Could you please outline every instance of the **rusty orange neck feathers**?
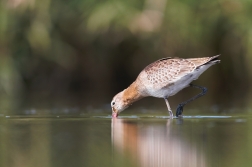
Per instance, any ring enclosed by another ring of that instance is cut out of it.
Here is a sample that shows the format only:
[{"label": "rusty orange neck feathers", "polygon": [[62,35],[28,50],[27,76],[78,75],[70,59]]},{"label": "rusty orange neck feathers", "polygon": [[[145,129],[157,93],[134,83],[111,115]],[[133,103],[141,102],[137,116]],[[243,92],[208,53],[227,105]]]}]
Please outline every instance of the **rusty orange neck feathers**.
[{"label": "rusty orange neck feathers", "polygon": [[124,90],[123,97],[123,102],[128,106],[132,104],[134,102],[138,100],[139,100],[145,96],[143,96],[141,95],[138,89],[138,84],[137,86],[136,82],[133,82],[128,88]]}]

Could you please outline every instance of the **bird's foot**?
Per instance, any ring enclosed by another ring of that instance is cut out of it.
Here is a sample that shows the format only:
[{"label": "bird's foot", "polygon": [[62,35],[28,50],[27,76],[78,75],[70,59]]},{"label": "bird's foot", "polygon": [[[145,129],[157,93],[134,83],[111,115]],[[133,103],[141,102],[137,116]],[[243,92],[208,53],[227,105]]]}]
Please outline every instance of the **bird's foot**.
[{"label": "bird's foot", "polygon": [[181,104],[179,104],[176,111],[176,116],[178,117],[182,117],[183,107],[183,105]]},{"label": "bird's foot", "polygon": [[173,119],[173,113],[170,109],[169,112],[170,119]]}]

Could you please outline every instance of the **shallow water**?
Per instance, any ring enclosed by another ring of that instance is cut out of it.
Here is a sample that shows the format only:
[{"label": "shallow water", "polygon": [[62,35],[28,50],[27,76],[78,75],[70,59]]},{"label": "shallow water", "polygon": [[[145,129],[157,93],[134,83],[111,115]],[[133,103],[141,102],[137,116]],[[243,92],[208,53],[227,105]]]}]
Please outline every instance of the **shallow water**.
[{"label": "shallow water", "polygon": [[207,167],[218,166],[222,167],[229,166],[252,166],[252,126],[250,114],[238,115],[204,115],[184,116],[183,119],[170,119],[165,115],[158,115],[154,116],[146,115],[135,115],[121,116],[113,120],[110,115],[100,115],[67,116],[58,115],[54,116],[5,116],[1,118],[0,127],[0,165],[4,167],[29,166],[43,167],[47,166],[60,167],[72,167],[85,166],[89,167],[112,166],[118,166],[122,167],[135,166],[143,167],[164,166]]}]

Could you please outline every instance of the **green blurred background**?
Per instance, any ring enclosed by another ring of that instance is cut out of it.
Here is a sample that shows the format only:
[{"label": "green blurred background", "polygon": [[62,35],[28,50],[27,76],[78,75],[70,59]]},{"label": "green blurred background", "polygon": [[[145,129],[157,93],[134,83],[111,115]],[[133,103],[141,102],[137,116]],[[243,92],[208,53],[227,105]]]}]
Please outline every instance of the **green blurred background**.
[{"label": "green blurred background", "polygon": [[[0,114],[28,114],[43,113],[50,114],[57,113],[78,114],[88,111],[98,112],[103,111],[110,112],[109,106],[111,100],[114,95],[128,86],[145,66],[158,59],[165,57],[180,57],[184,58],[213,56],[221,53],[221,63],[212,67],[193,83],[208,87],[209,91],[206,96],[188,106],[194,108],[202,107],[215,112],[234,112],[238,109],[250,109],[251,105],[252,54],[252,1],[242,0],[214,0],[210,1],[204,0],[199,1],[195,0],[178,1],[174,0],[106,0],[101,1],[95,0],[73,0],[69,1],[63,0],[2,0],[0,6]],[[163,100],[151,98],[145,98],[132,107],[143,107],[149,109],[166,108]],[[195,94],[198,90],[186,89],[170,99],[173,110],[179,102],[184,100]]]}]

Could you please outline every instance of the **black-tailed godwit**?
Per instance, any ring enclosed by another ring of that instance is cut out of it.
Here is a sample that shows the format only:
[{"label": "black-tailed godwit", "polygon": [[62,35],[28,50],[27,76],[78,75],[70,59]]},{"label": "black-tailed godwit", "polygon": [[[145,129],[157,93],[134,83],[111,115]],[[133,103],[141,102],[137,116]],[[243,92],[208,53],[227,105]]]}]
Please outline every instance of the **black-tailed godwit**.
[{"label": "black-tailed godwit", "polygon": [[111,103],[112,111],[112,117],[117,117],[119,113],[128,107],[133,103],[138,100],[144,97],[150,96],[164,99],[166,103],[169,112],[170,118],[173,118],[173,114],[168,101],[168,97],[174,95],[184,88],[189,86],[201,89],[202,91],[201,93],[184,102],[179,104],[177,108],[176,115],[177,117],[181,115],[183,111],[183,107],[188,103],[206,94],[207,88],[191,84],[192,81],[195,80],[205,71],[211,66],[220,62],[219,58],[218,60],[219,55],[211,57],[195,58],[181,59],[183,58],[169,58],[171,57],[161,59],[154,62],[149,65],[142,70],[135,81],[127,88],[115,95]]}]

